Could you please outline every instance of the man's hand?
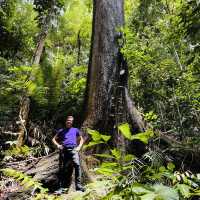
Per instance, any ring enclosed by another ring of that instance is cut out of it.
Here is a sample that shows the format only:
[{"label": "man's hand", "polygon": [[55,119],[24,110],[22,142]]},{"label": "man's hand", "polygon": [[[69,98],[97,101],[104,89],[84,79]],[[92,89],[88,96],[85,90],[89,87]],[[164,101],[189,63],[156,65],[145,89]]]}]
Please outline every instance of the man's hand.
[{"label": "man's hand", "polygon": [[63,149],[63,145],[58,144],[57,147],[58,149],[62,150]]},{"label": "man's hand", "polygon": [[64,148],[63,145],[59,144],[57,141],[58,137],[58,133],[53,137],[52,141],[56,146],[58,149],[62,150]]},{"label": "man's hand", "polygon": [[79,146],[74,149],[74,150],[78,152],[81,150],[81,146],[80,148]]},{"label": "man's hand", "polygon": [[74,150],[78,152],[80,151],[84,142],[84,140],[82,136],[81,135],[78,137],[79,143],[78,141],[78,145]]}]

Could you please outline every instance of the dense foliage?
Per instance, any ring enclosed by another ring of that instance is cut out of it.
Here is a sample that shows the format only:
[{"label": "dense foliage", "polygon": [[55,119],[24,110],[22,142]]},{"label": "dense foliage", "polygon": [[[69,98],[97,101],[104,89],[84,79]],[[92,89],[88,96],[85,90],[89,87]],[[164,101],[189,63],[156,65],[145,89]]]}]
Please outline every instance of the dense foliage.
[{"label": "dense foliage", "polygon": [[[90,1],[58,1],[54,8],[54,13],[49,20],[51,25],[45,43],[45,47],[40,64],[40,66],[32,66],[31,62],[41,30],[47,22],[47,14],[50,8],[50,1],[33,1],[35,2],[17,0],[15,1],[1,1],[0,15],[1,33],[1,41],[0,45],[1,79],[1,121],[4,121],[4,117],[8,113],[10,118],[17,116],[17,111],[19,107],[19,101],[24,90],[28,90],[28,94],[31,96],[34,109],[32,114],[32,120],[55,120],[64,116],[69,112],[76,115],[77,111],[80,110],[83,97],[83,93],[85,86],[85,80],[86,76],[90,41],[91,21],[92,10]],[[31,76],[35,78],[32,81],[28,78]],[[42,114],[37,115],[38,111]]]},{"label": "dense foliage", "polygon": [[126,57],[129,65],[130,73],[130,91],[137,104],[147,116],[154,115],[154,126],[165,132],[169,132],[175,134],[181,139],[188,137],[196,137],[195,141],[198,142],[199,128],[200,128],[199,119],[199,102],[200,98],[199,77],[199,35],[198,33],[199,29],[194,27],[199,26],[199,18],[200,6],[197,1],[150,1],[134,1],[136,2],[132,9],[132,14],[128,19],[127,27],[124,31],[126,36],[126,44],[122,50]]},{"label": "dense foliage", "polygon": [[[123,124],[117,128],[130,141],[136,140],[145,143],[147,151],[142,158],[138,158],[134,155],[128,154],[109,146],[110,136],[102,134],[94,130],[87,130],[92,139],[85,147],[90,148],[97,145],[105,145],[109,153],[92,155],[101,161],[105,159],[95,172],[99,178],[95,183],[87,186],[87,191],[82,195],[73,197],[79,199],[138,199],[144,200],[163,199],[191,199],[196,196],[200,196],[200,187],[199,175],[186,170],[189,166],[182,161],[180,170],[172,160],[164,158],[168,149],[161,150],[159,133],[166,134],[178,143],[178,152],[184,147],[193,153],[199,153],[200,137],[200,11],[200,3],[196,0],[125,0],[125,13],[126,25],[122,28],[123,38],[121,52],[125,56],[129,69],[129,91],[136,105],[151,128],[142,133],[134,135],[130,130],[128,124]],[[4,162],[26,160],[42,156],[53,150],[51,140],[55,128],[61,127],[67,114],[74,115],[76,119],[75,127],[80,125],[82,118],[83,101],[86,87],[87,69],[89,59],[92,24],[92,0],[0,0],[0,142],[1,156]],[[31,98],[31,106],[27,128],[31,141],[25,141],[28,146],[16,147],[16,136],[20,101],[25,92]],[[12,169],[5,169],[0,172],[18,181],[32,192],[32,196],[37,199],[59,199],[59,197],[48,195],[48,189],[43,188],[42,184],[20,172]],[[46,35],[44,47],[40,61],[38,65],[33,65],[33,59],[41,34],[46,29]],[[0,192],[4,189],[2,185]],[[194,171],[199,172],[195,167]]]}]

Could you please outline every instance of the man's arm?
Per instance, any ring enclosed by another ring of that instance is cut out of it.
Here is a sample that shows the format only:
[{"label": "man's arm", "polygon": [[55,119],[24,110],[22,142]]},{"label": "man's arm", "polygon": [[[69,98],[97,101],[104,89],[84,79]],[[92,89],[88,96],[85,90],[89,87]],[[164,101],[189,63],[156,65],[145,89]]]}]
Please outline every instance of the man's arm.
[{"label": "man's arm", "polygon": [[53,137],[52,141],[57,147],[59,149],[63,149],[63,146],[57,142],[58,137],[58,133]]},{"label": "man's arm", "polygon": [[80,151],[84,143],[84,140],[82,136],[80,136],[82,135],[78,136],[78,146],[76,147],[76,151]]}]

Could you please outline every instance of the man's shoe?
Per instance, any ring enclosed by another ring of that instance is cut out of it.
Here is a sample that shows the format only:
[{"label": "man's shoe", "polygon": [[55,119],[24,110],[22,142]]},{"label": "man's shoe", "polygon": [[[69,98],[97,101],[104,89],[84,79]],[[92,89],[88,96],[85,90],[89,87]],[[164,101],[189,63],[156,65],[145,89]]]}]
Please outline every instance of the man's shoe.
[{"label": "man's shoe", "polygon": [[63,193],[68,192],[69,188],[61,188],[63,187],[60,188],[54,192],[54,194],[58,194],[58,195]]},{"label": "man's shoe", "polygon": [[85,189],[81,186],[77,187],[76,186],[76,191],[86,192],[85,191]]},{"label": "man's shoe", "polygon": [[54,194],[59,194],[57,195],[62,194],[64,188],[59,188],[58,190],[54,191]]}]

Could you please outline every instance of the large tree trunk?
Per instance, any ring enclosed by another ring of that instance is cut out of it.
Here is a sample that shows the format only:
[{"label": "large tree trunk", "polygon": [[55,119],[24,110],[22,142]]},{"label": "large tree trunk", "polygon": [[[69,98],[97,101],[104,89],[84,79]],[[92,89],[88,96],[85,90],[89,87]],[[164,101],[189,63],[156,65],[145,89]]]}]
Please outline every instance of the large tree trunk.
[{"label": "large tree trunk", "polygon": [[94,0],[93,26],[92,37],[92,43],[87,82],[85,105],[85,120],[83,123],[83,129],[88,127],[102,131],[106,131],[113,135],[113,144],[119,147],[123,150],[125,147],[125,141],[121,134],[118,133],[116,126],[121,123],[129,121],[129,122],[133,122],[133,127],[139,131],[143,131],[145,127],[141,117],[127,93],[128,73],[128,69],[127,64],[121,52],[120,51],[121,45],[119,40],[123,41],[123,35],[120,30],[124,24],[123,0]]}]

